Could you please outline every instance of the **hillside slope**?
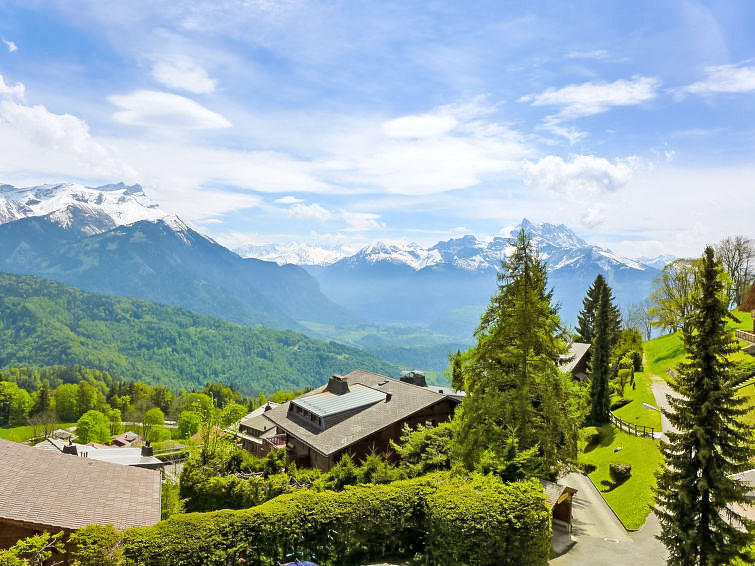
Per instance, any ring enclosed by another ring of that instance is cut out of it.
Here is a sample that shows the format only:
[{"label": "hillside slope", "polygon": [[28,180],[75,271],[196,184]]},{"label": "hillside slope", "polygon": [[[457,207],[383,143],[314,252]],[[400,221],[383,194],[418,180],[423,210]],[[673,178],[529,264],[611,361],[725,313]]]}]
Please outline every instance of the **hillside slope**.
[{"label": "hillside slope", "polygon": [[216,381],[233,385],[246,394],[320,385],[331,373],[343,373],[359,368],[396,376],[398,368],[358,349],[331,342],[311,339],[297,332],[245,327],[178,307],[166,306],[135,299],[106,296],[83,291],[60,283],[29,276],[0,274],[0,367],[39,365],[86,365],[125,379],[140,379],[148,383],[168,385],[175,389],[200,387],[207,382]]}]

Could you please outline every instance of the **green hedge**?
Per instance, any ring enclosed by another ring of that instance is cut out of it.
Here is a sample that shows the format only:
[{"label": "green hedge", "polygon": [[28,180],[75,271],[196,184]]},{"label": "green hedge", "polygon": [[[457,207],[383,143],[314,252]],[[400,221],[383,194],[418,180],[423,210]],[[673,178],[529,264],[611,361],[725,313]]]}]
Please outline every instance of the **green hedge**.
[{"label": "green hedge", "polygon": [[495,478],[474,475],[471,479],[454,478],[447,471],[434,474],[384,485],[352,486],[341,492],[317,492],[305,490],[283,495],[251,509],[175,515],[155,526],[132,529],[124,533],[124,552],[127,565],[154,566],[222,565],[271,566],[293,552],[323,565],[353,565],[384,558],[424,556],[426,565],[546,565],[550,544],[550,515],[541,486],[536,482],[503,483]]}]

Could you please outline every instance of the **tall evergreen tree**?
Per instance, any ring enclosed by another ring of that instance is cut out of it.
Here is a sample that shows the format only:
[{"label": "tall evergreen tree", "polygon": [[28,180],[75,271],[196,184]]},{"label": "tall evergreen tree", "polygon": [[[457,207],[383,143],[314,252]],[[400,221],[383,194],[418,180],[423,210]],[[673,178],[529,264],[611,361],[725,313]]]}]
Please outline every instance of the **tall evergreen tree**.
[{"label": "tall evergreen tree", "polygon": [[550,470],[558,461],[576,456],[576,429],[583,416],[582,396],[569,378],[557,368],[556,359],[566,350],[555,306],[551,304],[552,294],[548,289],[545,264],[541,261],[530,238],[524,231],[520,231],[515,244],[515,251],[502,265],[497,293],[492,299],[475,334],[477,343],[463,358],[464,366],[461,372],[456,368],[456,375],[463,374],[467,394],[455,420],[454,454],[469,468],[475,467],[486,450],[503,459],[507,457],[502,451],[515,440],[520,451],[536,447],[544,467]]},{"label": "tall evergreen tree", "polygon": [[583,305],[578,317],[577,334],[580,342],[588,343],[592,343],[595,337],[595,323],[598,305],[600,299],[601,293],[607,290],[609,308],[608,315],[610,334],[609,341],[612,347],[615,344],[621,329],[622,319],[620,310],[615,303],[615,298],[612,290],[605,280],[602,274],[598,274],[594,281],[588,289],[583,300]]},{"label": "tall evergreen tree", "polygon": [[713,248],[707,247],[697,272],[695,297],[683,337],[688,359],[681,365],[676,381],[672,386],[679,397],[668,397],[671,410],[663,411],[677,432],[667,432],[668,441],[660,444],[667,465],[658,475],[656,512],[661,525],[660,539],[669,550],[668,565],[673,566],[709,566],[727,564],[738,557],[751,564],[752,556],[746,558],[747,546],[752,542],[755,523],[734,511],[732,504],[746,504],[748,487],[730,476],[747,468],[754,451],[751,445],[753,430],[742,423],[741,418],[748,410],[744,407],[746,400],[735,396],[732,365],[727,356],[736,351],[736,343],[725,323],[728,315],[724,286],[719,276],[720,265],[715,262]]},{"label": "tall evergreen tree", "polygon": [[606,286],[602,290],[599,296],[595,317],[594,334],[592,345],[591,374],[591,388],[590,392],[591,400],[590,418],[594,425],[601,425],[609,422],[610,402],[610,392],[609,388],[611,344],[610,295],[610,289]]}]

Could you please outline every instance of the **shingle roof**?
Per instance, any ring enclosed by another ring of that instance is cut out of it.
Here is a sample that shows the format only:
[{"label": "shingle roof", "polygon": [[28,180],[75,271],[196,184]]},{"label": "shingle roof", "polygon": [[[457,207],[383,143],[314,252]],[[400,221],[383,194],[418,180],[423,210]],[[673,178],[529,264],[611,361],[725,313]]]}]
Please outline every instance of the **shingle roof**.
[{"label": "shingle roof", "polygon": [[576,366],[588,352],[591,346],[590,344],[586,343],[573,342],[569,347],[568,353],[562,356],[561,360],[564,364],[559,367],[563,373],[571,373]]},{"label": "shingle roof", "polygon": [[160,503],[161,477],[159,472],[130,466],[119,465],[46,450],[37,450],[31,447],[0,439],[0,518],[27,523],[70,529],[76,529],[89,524],[112,524],[117,530],[154,524],[160,521]]},{"label": "shingle roof", "polygon": [[564,492],[568,492],[571,496],[578,492],[577,490],[566,486],[545,480],[541,480],[541,483],[544,489],[547,500],[551,509],[555,507]]},{"label": "shingle roof", "polygon": [[[327,456],[333,454],[386,427],[393,423],[400,421],[421,410],[449,398],[430,389],[403,382],[381,375],[361,370],[356,370],[341,378],[348,382],[350,389],[359,384],[390,395],[390,400],[376,403],[363,409],[353,416],[322,430],[313,425],[307,425],[302,421],[289,418],[288,413],[289,401],[265,413],[265,416],[289,434],[294,436],[310,446],[318,452]],[[324,392],[327,386],[325,385],[297,399],[299,401]]]}]

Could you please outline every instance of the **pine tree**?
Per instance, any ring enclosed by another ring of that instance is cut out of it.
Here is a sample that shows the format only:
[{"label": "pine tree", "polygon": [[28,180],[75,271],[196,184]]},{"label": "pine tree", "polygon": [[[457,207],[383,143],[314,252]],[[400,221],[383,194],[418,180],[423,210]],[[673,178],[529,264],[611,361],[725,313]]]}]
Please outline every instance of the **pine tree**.
[{"label": "pine tree", "polygon": [[732,508],[732,504],[746,504],[748,487],[730,476],[747,468],[754,451],[751,444],[753,429],[740,421],[746,412],[745,399],[736,397],[731,372],[732,364],[726,357],[736,351],[736,343],[725,323],[728,315],[724,286],[719,278],[720,266],[715,262],[713,250],[709,247],[705,251],[696,279],[698,290],[683,338],[688,358],[681,366],[676,381],[672,386],[679,396],[668,398],[672,410],[663,411],[677,432],[667,432],[668,441],[660,444],[667,465],[658,475],[656,512],[661,525],[660,539],[669,550],[668,564],[672,566],[707,566],[727,564],[738,557],[748,563],[746,546],[752,542],[755,523],[743,517]]},{"label": "pine tree", "polygon": [[594,338],[592,344],[591,377],[591,387],[590,391],[591,401],[590,419],[594,425],[601,425],[609,422],[610,402],[610,394],[609,385],[611,346],[610,296],[609,289],[606,285],[599,295],[594,324]]},{"label": "pine tree", "polygon": [[589,287],[583,300],[583,305],[578,317],[577,334],[580,342],[588,343],[592,343],[595,337],[595,325],[596,313],[601,294],[606,289],[608,293],[610,340],[611,347],[615,344],[621,329],[621,315],[620,310],[615,303],[615,298],[612,289],[606,282],[602,274],[598,274],[590,287]]},{"label": "pine tree", "polygon": [[502,451],[514,438],[520,450],[525,451],[537,445],[544,469],[551,469],[558,461],[574,457],[576,452],[576,429],[583,416],[582,397],[570,379],[557,368],[556,360],[566,349],[556,309],[552,304],[552,292],[548,290],[546,269],[535,250],[530,238],[523,230],[519,232],[513,253],[502,265],[497,293],[492,299],[475,334],[477,343],[463,358],[463,376],[467,394],[455,419],[454,455],[470,468],[475,468],[485,450],[491,450],[503,460],[507,457]]}]

